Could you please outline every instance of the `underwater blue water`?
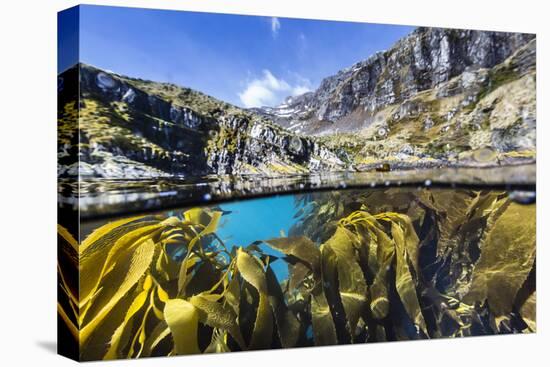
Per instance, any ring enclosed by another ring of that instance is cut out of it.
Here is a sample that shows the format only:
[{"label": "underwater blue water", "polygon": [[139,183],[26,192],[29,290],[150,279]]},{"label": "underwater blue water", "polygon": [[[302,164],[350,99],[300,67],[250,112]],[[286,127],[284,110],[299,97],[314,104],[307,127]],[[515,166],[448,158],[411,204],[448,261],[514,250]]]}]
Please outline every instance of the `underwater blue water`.
[{"label": "underwater blue water", "polygon": [[[231,203],[221,204],[221,209],[230,213],[223,216],[218,232],[219,235],[229,249],[235,246],[246,246],[257,240],[266,240],[288,235],[289,230],[296,220],[292,218],[297,211],[293,195],[285,195],[259,199],[245,200]],[[275,261],[271,266],[280,282],[288,277],[288,268],[284,261]],[[268,254],[276,256],[281,256],[282,254],[270,248],[263,243],[260,247]],[[280,234],[282,230],[285,234]]]}]

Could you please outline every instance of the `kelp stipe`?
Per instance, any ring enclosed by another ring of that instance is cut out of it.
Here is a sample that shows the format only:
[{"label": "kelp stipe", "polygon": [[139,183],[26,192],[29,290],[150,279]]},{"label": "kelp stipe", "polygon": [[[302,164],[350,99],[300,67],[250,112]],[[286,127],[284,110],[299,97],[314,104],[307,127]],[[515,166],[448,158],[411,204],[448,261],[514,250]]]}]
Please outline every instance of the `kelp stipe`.
[{"label": "kelp stipe", "polygon": [[[391,339],[370,336],[370,341],[407,339],[412,338],[481,335],[512,332],[536,332],[534,303],[536,295],[534,278],[536,250],[535,203],[527,205],[513,201],[506,192],[458,190],[419,190],[389,189],[353,193],[313,194],[301,196],[308,208],[294,229],[295,233],[305,232],[314,238],[325,239],[334,231],[330,224],[338,230],[343,227],[350,233],[358,237],[360,243],[369,244],[368,249],[356,247],[357,257],[367,280],[370,298],[370,314],[365,317],[367,321],[384,319],[390,315],[384,324],[385,333],[393,335]],[[403,311],[407,314],[409,320],[401,325]],[[361,208],[350,213],[348,208]],[[411,334],[411,321],[416,331]]]},{"label": "kelp stipe", "polygon": [[[535,206],[516,203],[504,192],[487,191],[394,188],[383,190],[341,191],[295,195],[296,210],[287,214],[296,218],[289,234],[243,244],[227,243],[218,233],[237,214],[223,210],[223,205],[118,219],[93,228],[78,248],[80,263],[80,297],[77,307],[73,304],[63,312],[69,314],[77,308],[81,360],[112,359],[357,343],[526,332],[535,332]],[[77,243],[60,227],[60,236],[69,244]],[[255,201],[237,203],[244,210]],[[282,263],[289,269],[286,275],[276,265]]]}]

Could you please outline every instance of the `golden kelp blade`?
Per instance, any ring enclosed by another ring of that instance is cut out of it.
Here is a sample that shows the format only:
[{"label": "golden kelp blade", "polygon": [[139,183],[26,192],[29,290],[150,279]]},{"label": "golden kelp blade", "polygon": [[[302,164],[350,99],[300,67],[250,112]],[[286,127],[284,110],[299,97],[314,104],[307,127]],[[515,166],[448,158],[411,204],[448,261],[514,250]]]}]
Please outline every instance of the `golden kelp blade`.
[{"label": "golden kelp blade", "polygon": [[58,305],[57,303],[58,316],[74,339],[73,342],[77,343],[79,339],[78,320],[78,286],[77,282],[78,266],[78,243],[67,229],[58,224],[58,262],[57,267],[58,289]]},{"label": "golden kelp blade", "polygon": [[95,329],[99,326],[106,316],[113,308],[116,304],[139,280],[145,273],[152,261],[155,248],[155,244],[152,240],[147,239],[134,249],[126,250],[126,262],[125,266],[117,266],[110,275],[116,279],[123,279],[119,286],[114,288],[114,292],[109,292],[109,298],[100,294],[101,299],[105,299],[105,304],[99,307],[97,311],[89,322],[83,325],[81,332],[81,343],[85,344],[88,338]]},{"label": "golden kelp blade", "polygon": [[311,311],[313,334],[314,332],[315,345],[319,346],[326,345],[333,345],[338,343],[337,338],[336,331],[330,308],[322,287],[322,283],[318,283],[313,289],[311,295]]},{"label": "golden kelp blade", "polygon": [[418,299],[419,298],[416,292],[416,288],[407,261],[408,257],[405,248],[405,242],[403,230],[397,223],[393,222],[392,225],[392,232],[396,248],[396,288],[399,295],[407,312],[415,324],[427,335],[427,331],[425,322]]},{"label": "golden kelp blade", "polygon": [[[103,358],[138,357],[144,353],[151,353],[165,335],[166,326],[161,326],[164,322],[164,304],[169,298],[160,282],[170,282],[173,272],[172,260],[167,255],[163,240],[172,238],[171,246],[189,246],[184,237],[173,231],[188,228],[198,233],[211,232],[216,228],[219,215],[209,213],[207,216],[215,218],[205,225],[199,223],[183,225],[181,220],[175,217],[139,217],[126,219],[107,224],[92,233],[81,247],[81,271],[92,269],[81,281],[80,320],[81,325],[80,342],[87,359],[97,358],[95,353],[105,353]],[[108,337],[105,343],[107,349],[90,348],[87,341],[93,336],[93,345],[99,345],[101,339]],[[105,333],[108,329],[101,325],[109,322],[109,326],[118,319],[120,324],[111,335]],[[146,320],[153,316],[159,324],[149,331]],[[129,307],[124,313],[127,316],[120,317],[122,307]],[[197,242],[197,236],[189,238],[189,242]],[[136,330],[133,326],[137,327],[138,334],[131,334],[132,330]],[[154,338],[151,342],[147,340],[149,335]],[[170,289],[169,283],[164,283]]]},{"label": "golden kelp blade", "polygon": [[287,306],[285,302],[284,294],[272,269],[269,265],[266,270],[266,276],[269,301],[271,305],[276,325],[276,329],[278,333],[282,347],[286,348],[295,346],[300,336],[301,330],[300,322],[294,314]]},{"label": "golden kelp blade", "polygon": [[320,253],[318,248],[311,240],[306,237],[289,237],[285,238],[277,238],[264,241],[271,247],[287,255],[293,256],[310,266],[313,271],[317,271],[319,262]]},{"label": "golden kelp blade", "polygon": [[[368,203],[369,195],[336,195],[323,204],[311,206],[323,212],[324,225],[315,219],[315,209],[307,214],[314,229],[290,232],[294,234],[310,233],[314,238],[302,235],[256,241],[247,247],[226,248],[217,231],[222,212],[214,209],[191,209],[178,216],[150,216],[130,218],[107,224],[93,232],[79,248],[69,233],[60,229],[59,236],[66,244],[68,259],[79,260],[76,251],[80,254],[81,271],[93,269],[81,278],[80,300],[73,286],[62,280],[64,269],[60,269],[60,286],[69,301],[58,312],[67,320],[76,319],[73,332],[81,340],[81,359],[109,359],[242,350],[454,336],[477,335],[478,330],[488,334],[501,332],[511,325],[521,332],[536,331],[535,312],[536,291],[532,279],[535,260],[534,221],[525,224],[525,218],[534,217],[534,207],[510,202],[503,193],[467,193],[459,195],[429,197],[415,190],[406,194],[377,195],[374,202]],[[463,277],[452,277],[448,267],[455,267],[467,261]],[[280,265],[288,267],[290,275],[280,283],[274,271]],[[275,256],[264,251],[264,244],[282,254]],[[465,200],[447,209],[446,200]],[[471,244],[481,244],[477,258]],[[444,241],[442,254],[437,251],[438,241]],[[406,205],[392,201],[407,199]],[[431,221],[429,231],[422,230]],[[390,211],[399,206],[400,212]]]},{"label": "golden kelp blade", "polygon": [[367,286],[363,273],[356,259],[354,243],[357,239],[352,233],[340,225],[334,234],[324,245],[332,250],[336,256],[338,279],[338,289],[347,319],[350,333],[354,332],[359,318],[362,313],[366,302]]},{"label": "golden kelp blade", "polygon": [[218,302],[222,295],[197,295],[190,298],[190,303],[195,306],[199,313],[199,317],[202,322],[214,328],[224,330],[230,333],[242,349],[245,349],[245,343],[238,325],[237,322],[237,316],[229,306],[225,306]]},{"label": "golden kelp blade", "polygon": [[84,308],[90,299],[95,296],[102,280],[113,268],[116,263],[120,264],[120,256],[127,256],[132,246],[153,233],[161,227],[159,223],[155,222],[153,224],[147,225],[130,226],[123,231],[123,234],[106,249],[103,240],[97,242],[83,248],[80,253],[80,265],[81,269],[80,288],[80,307]]},{"label": "golden kelp blade", "polygon": [[[370,288],[369,287],[371,298],[370,308],[374,318],[380,320],[386,318],[388,315],[390,306],[389,295],[389,284],[390,282],[389,275],[391,267],[395,260],[395,246],[392,240],[382,231],[375,227],[372,229],[373,237],[375,237],[377,242],[376,253],[371,253],[371,256],[376,255],[376,259],[379,264],[373,271],[374,275],[374,280]],[[370,261],[368,265],[372,266]]]},{"label": "golden kelp blade", "polygon": [[119,357],[117,353],[120,344],[125,342],[129,336],[124,337],[123,335],[126,331],[126,335],[127,335],[129,328],[127,328],[128,323],[131,321],[135,314],[139,312],[141,308],[145,305],[146,300],[148,299],[149,293],[147,290],[144,290],[135,298],[127,312],[123,322],[115,331],[111,339],[109,350],[103,359],[114,359]]},{"label": "golden kelp blade", "polygon": [[526,323],[528,327],[530,332],[536,332],[536,292],[533,292],[523,304],[520,309],[520,313],[523,319]]},{"label": "golden kelp blade", "polygon": [[253,257],[240,248],[237,252],[237,267],[244,280],[254,287],[257,291],[259,296],[259,300],[254,328],[249,348],[252,349],[259,349],[268,348],[271,342],[273,327],[273,323],[267,290],[267,285],[264,271],[259,260]]},{"label": "golden kelp blade", "polygon": [[187,274],[189,268],[191,264],[194,246],[201,238],[214,232],[217,228],[222,213],[218,211],[208,212],[198,209],[190,209],[184,213],[185,220],[193,224],[200,225],[200,232],[193,238],[189,242],[187,246],[187,254],[185,258],[181,263],[178,278],[178,294],[184,295],[186,286],[189,281]]},{"label": "golden kelp blade", "polygon": [[482,242],[480,258],[473,271],[473,277],[469,292],[465,296],[463,301],[469,304],[481,303],[487,300],[492,311],[497,319],[505,316],[510,313],[518,291],[525,281],[533,266],[536,253],[535,222],[536,208],[533,206],[521,205],[513,202],[505,206],[502,214],[495,219]]},{"label": "golden kelp blade", "polygon": [[428,195],[429,199],[421,201],[424,203],[431,206],[440,213],[444,214],[445,219],[438,223],[441,236],[438,242],[437,249],[439,255],[443,255],[448,248],[455,245],[456,234],[459,228],[467,214],[473,199],[471,195],[465,191],[460,191],[448,190],[446,191],[433,191]]},{"label": "golden kelp blade", "polygon": [[181,299],[173,299],[166,302],[164,309],[164,314],[167,325],[168,324],[174,343],[174,349],[177,354],[194,354],[200,352],[198,345],[198,328],[199,314],[196,308],[190,303]]}]

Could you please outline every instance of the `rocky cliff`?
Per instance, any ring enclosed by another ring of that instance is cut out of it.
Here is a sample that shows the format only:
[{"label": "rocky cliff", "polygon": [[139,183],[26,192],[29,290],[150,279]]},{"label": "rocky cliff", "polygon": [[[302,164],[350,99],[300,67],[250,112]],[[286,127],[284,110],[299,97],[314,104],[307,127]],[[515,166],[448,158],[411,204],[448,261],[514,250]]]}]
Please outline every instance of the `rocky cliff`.
[{"label": "rocky cliff", "polygon": [[[66,81],[78,75],[80,89],[78,103],[74,97],[59,104],[59,134],[60,175],[74,175],[98,177],[120,178],[170,176],[200,176],[212,174],[247,174],[252,173],[275,174],[301,173],[342,169],[345,165],[333,152],[320,143],[308,138],[289,132],[267,119],[193,90],[170,84],[158,83],[126,77],[82,64],[60,76],[60,85],[68,85]],[[79,160],[66,160],[78,156]]]},{"label": "rocky cliff", "polygon": [[342,170],[365,170],[387,163],[392,168],[442,165],[491,166],[502,164],[534,161],[536,154],[536,42],[534,35],[524,34],[428,28],[418,28],[387,51],[378,53],[323,80],[316,91],[290,98],[279,107],[244,110],[189,88],[128,77],[81,64],[59,76],[59,175],[64,176],[83,176],[120,178],[172,176],[201,176],[213,174],[287,174]]},{"label": "rocky cliff", "polygon": [[536,47],[534,35],[526,34],[431,28],[418,28],[386,51],[377,53],[366,59],[323,80],[316,91],[288,99],[281,106],[254,110],[296,133],[324,136],[328,145],[346,147],[357,165],[387,160],[405,162],[414,159],[436,159],[451,163],[469,164],[473,150],[481,160],[493,164],[515,157],[534,158],[536,112],[535,107]]}]

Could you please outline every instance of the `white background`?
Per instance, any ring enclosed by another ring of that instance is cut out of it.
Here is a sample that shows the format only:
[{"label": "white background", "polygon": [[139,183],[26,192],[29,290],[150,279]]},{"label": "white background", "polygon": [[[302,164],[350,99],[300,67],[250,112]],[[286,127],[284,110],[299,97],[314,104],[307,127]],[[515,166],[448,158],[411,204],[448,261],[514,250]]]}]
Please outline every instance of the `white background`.
[{"label": "white background", "polygon": [[[74,363],[55,354],[56,332],[56,12],[78,3],[73,1],[51,0],[34,1],[4,0],[1,7],[0,34],[0,103],[1,195],[0,208],[0,366],[22,365],[61,366]],[[375,364],[417,366],[466,366],[470,365],[501,366],[541,365],[550,350],[548,293],[549,275],[548,244],[543,240],[549,237],[548,198],[544,190],[548,175],[548,109],[550,82],[548,78],[550,14],[543,0],[490,1],[476,0],[433,1],[407,0],[349,1],[263,0],[161,0],[121,1],[92,1],[97,4],[134,6],[324,19],[530,32],[537,33],[538,147],[538,268],[537,301],[538,305],[537,334],[412,342],[386,343],[363,345],[171,358],[158,358],[135,361],[110,362],[119,366],[139,366],[193,364],[224,367],[250,365],[272,366],[325,365],[371,365]]]}]

